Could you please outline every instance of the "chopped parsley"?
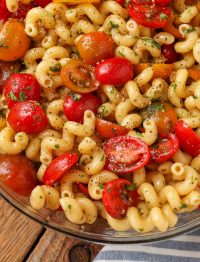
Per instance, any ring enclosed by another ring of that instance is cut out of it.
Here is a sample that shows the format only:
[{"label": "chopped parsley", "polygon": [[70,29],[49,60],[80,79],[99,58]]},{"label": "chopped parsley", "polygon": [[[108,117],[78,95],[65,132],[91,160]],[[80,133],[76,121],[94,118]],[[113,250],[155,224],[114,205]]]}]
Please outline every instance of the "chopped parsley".
[{"label": "chopped parsley", "polygon": [[183,208],[187,208],[188,207],[187,204],[183,203],[180,208],[183,209]]},{"label": "chopped parsley", "polygon": [[168,16],[166,14],[162,13],[160,15],[160,19],[163,20],[167,20],[168,18]]},{"label": "chopped parsley", "polygon": [[59,149],[61,147],[57,144],[56,143],[55,148]]},{"label": "chopped parsley", "polygon": [[150,107],[150,111],[151,115],[153,115],[157,112],[155,111],[160,111],[164,112],[164,108],[162,103],[160,104],[154,103],[156,104],[152,104]]},{"label": "chopped parsley", "polygon": [[152,46],[153,47],[157,47],[155,48],[161,49],[161,45],[153,39],[152,38],[144,37],[141,39],[146,42],[151,44]]},{"label": "chopped parsley", "polygon": [[0,117],[4,117],[4,113],[3,109],[0,109]]},{"label": "chopped parsley", "polygon": [[119,26],[111,21],[110,20],[110,24],[112,29],[116,28],[120,27]]},{"label": "chopped parsley", "polygon": [[8,48],[9,46],[4,44],[2,41],[0,44],[0,48]]},{"label": "chopped parsley", "polygon": [[14,91],[10,91],[9,95],[11,99],[11,100],[16,101],[18,101],[18,99],[13,92]]},{"label": "chopped parsley", "polygon": [[125,57],[125,55],[120,51],[118,51],[118,53],[121,57]]},{"label": "chopped parsley", "polygon": [[26,93],[24,92],[20,92],[19,96],[19,100],[22,101],[26,100],[27,98]]},{"label": "chopped parsley", "polygon": [[61,68],[61,65],[59,64],[55,65],[57,66],[50,67],[50,70],[53,72],[60,72]]},{"label": "chopped parsley", "polygon": [[139,231],[142,232],[144,231],[144,228],[140,228]]},{"label": "chopped parsley", "polygon": [[100,161],[104,161],[104,156],[103,154],[100,160]]},{"label": "chopped parsley", "polygon": [[31,88],[32,87],[28,86],[27,85],[26,90],[31,90]]},{"label": "chopped parsley", "polygon": [[172,88],[176,89],[177,85],[176,83],[172,83],[171,86]]},{"label": "chopped parsley", "polygon": [[68,206],[68,209],[71,209],[72,207],[70,203]]},{"label": "chopped parsley", "polygon": [[98,186],[102,191],[104,187],[104,185],[103,184],[99,184]]},{"label": "chopped parsley", "polygon": [[191,28],[186,29],[182,32],[184,32],[184,34],[188,34],[197,30],[193,27],[189,27]]},{"label": "chopped parsley", "polygon": [[136,185],[137,184],[133,183],[132,184],[127,186],[127,190],[131,190],[132,191],[136,189]]},{"label": "chopped parsley", "polygon": [[70,94],[73,100],[75,101],[79,101],[81,99],[81,95],[76,93],[72,93]]}]

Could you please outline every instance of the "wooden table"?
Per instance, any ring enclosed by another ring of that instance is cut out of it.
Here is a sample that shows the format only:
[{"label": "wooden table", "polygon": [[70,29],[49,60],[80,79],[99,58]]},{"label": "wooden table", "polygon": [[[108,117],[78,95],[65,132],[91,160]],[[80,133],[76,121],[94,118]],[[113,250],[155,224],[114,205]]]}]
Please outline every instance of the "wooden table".
[{"label": "wooden table", "polygon": [[32,262],[62,262],[89,262],[93,260],[97,253],[101,250],[102,246],[96,244],[88,243],[69,238],[62,234],[45,228],[24,216],[22,215],[0,197],[0,262],[21,262],[25,261]]}]

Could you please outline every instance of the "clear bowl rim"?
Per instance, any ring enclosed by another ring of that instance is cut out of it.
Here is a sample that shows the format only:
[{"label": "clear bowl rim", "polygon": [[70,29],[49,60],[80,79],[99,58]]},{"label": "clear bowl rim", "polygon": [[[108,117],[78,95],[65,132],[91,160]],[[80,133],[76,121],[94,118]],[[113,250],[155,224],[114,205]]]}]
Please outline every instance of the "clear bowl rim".
[{"label": "clear bowl rim", "polygon": [[19,207],[19,205],[15,199],[11,197],[0,187],[0,196],[12,206],[21,213],[30,219],[38,223],[47,228],[52,229],[57,232],[59,232],[68,236],[90,242],[101,244],[143,244],[156,242],[166,240],[195,230],[199,228],[200,228],[200,220],[184,226],[179,229],[175,228],[174,230],[169,232],[170,233],[164,232],[167,234],[159,236],[155,235],[152,239],[147,238],[147,239],[143,238],[135,240],[130,237],[131,238],[123,237],[118,238],[116,237],[110,237],[107,239],[102,239],[97,238],[98,234],[93,233],[83,232],[80,231],[76,233],[72,232],[70,229],[66,228],[59,228],[48,222],[46,222],[30,213],[32,213],[27,209],[23,209]]}]

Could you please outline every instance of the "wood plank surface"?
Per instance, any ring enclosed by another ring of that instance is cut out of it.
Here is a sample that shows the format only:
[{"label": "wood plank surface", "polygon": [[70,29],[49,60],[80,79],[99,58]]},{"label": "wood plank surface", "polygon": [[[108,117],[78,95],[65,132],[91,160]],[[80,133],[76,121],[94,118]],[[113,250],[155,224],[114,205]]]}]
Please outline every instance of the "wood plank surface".
[{"label": "wood plank surface", "polygon": [[23,215],[7,203],[0,197],[0,229],[1,227],[0,236],[0,262],[26,262],[24,261],[33,262],[81,262],[91,262],[102,247],[101,245],[94,244],[81,241],[66,237],[65,235],[46,229]]},{"label": "wood plank surface", "polygon": [[11,206],[7,203],[0,197],[0,226],[1,230],[0,231],[0,262],[16,262],[20,261],[24,258],[42,230],[42,227],[38,224],[23,216]]}]

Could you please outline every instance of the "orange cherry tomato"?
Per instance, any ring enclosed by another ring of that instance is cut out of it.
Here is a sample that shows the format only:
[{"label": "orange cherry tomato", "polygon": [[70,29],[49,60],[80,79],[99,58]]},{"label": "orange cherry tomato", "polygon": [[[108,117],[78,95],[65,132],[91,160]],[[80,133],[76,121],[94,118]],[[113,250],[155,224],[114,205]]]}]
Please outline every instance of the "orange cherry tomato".
[{"label": "orange cherry tomato", "polygon": [[153,64],[142,63],[134,65],[135,73],[137,75],[141,73],[142,71],[150,66],[153,67],[154,73],[153,77],[156,78],[168,79],[174,67],[174,65],[172,64]]},{"label": "orange cherry tomato", "polygon": [[87,34],[86,34],[79,40],[77,44],[77,48],[79,52],[80,55],[85,62],[89,64],[94,65],[101,60],[109,58],[114,57],[115,44],[113,40],[109,35],[104,32],[92,32]]},{"label": "orange cherry tomato", "polygon": [[169,17],[167,24],[164,26],[163,30],[171,34],[176,38],[182,38],[182,36],[178,29],[173,25],[174,15],[171,13],[170,19]]},{"label": "orange cherry tomato", "polygon": [[18,21],[19,20],[11,19],[4,24],[0,32],[0,60],[7,61],[13,61],[18,59],[24,56],[24,55],[29,48],[30,44],[30,40],[28,36],[26,34],[24,30],[24,26],[23,23]]},{"label": "orange cherry tomato", "polygon": [[152,117],[153,118],[155,122],[160,136],[165,136],[170,133],[172,133],[174,132],[174,128],[177,120],[177,117],[175,112],[171,104],[164,102],[154,102],[156,103],[152,103],[148,108],[142,110],[141,113],[143,119],[145,119],[149,117]]},{"label": "orange cherry tomato", "polygon": [[195,81],[196,81],[200,80],[200,70],[199,69],[195,69],[191,68],[186,70],[188,70],[189,77],[190,77]]},{"label": "orange cherry tomato", "polygon": [[73,59],[71,59],[69,63],[64,66],[61,71],[61,77],[63,82],[67,87],[68,88],[77,93],[83,94],[85,93],[89,93],[99,88],[100,83],[94,79],[94,68],[91,66],[84,63],[84,62]]}]

